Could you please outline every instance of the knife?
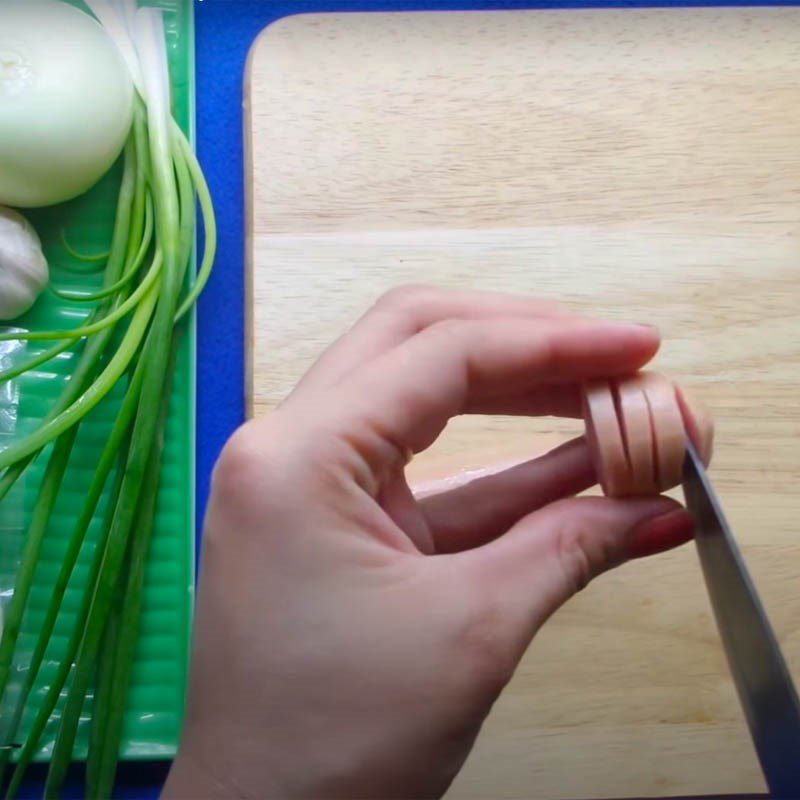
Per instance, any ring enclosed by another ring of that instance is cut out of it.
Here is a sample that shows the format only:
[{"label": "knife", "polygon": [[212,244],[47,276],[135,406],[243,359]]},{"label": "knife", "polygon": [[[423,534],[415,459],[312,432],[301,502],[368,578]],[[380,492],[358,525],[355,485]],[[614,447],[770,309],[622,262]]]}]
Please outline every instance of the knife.
[{"label": "knife", "polygon": [[696,519],[696,545],[717,624],[730,668],[766,782],[773,797],[797,800],[800,796],[800,701],[776,638],[705,469],[692,443],[688,441],[683,476],[683,489],[687,507]]}]

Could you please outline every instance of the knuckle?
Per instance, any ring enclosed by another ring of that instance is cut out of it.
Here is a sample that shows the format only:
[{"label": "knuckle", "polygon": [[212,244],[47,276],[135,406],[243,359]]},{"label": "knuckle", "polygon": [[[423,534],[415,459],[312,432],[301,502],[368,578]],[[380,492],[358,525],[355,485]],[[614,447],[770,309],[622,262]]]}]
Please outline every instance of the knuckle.
[{"label": "knuckle", "polygon": [[574,520],[567,525],[560,527],[554,538],[557,562],[562,570],[565,582],[572,593],[576,594],[584,589],[594,577],[615,562],[615,552],[608,539],[586,521]]},{"label": "knuckle", "polygon": [[576,594],[586,587],[592,578],[592,571],[590,562],[584,547],[585,532],[582,527],[560,529],[556,538],[556,554],[567,585],[572,594]]},{"label": "knuckle", "polygon": [[223,448],[212,471],[210,509],[226,518],[251,523],[267,517],[275,519],[307,503],[309,493],[323,486],[341,488],[340,467],[342,459],[342,449],[337,438],[322,427],[305,423],[301,432],[296,421],[277,410],[269,417],[247,422],[234,432]]},{"label": "knuckle", "polygon": [[406,284],[391,288],[378,299],[374,307],[378,310],[394,313],[409,313],[419,308],[419,306],[431,298],[436,290],[423,284]]},{"label": "knuckle", "polygon": [[203,548],[212,551],[227,548],[232,538],[242,544],[255,535],[258,539],[271,530],[280,530],[275,523],[296,506],[295,470],[285,457],[277,435],[272,434],[275,426],[261,419],[246,423],[235,431],[223,448],[214,467],[211,478],[211,489],[204,527]]},{"label": "knuckle", "polygon": [[468,337],[469,332],[471,328],[470,323],[462,320],[450,318],[437,322],[428,329],[430,337],[436,340],[442,341],[446,345],[451,346],[454,344],[459,345],[464,344]]},{"label": "knuckle", "polygon": [[226,499],[236,499],[246,497],[257,488],[263,477],[273,449],[251,421],[243,425],[232,435],[223,448],[212,472],[212,486],[214,493]]}]

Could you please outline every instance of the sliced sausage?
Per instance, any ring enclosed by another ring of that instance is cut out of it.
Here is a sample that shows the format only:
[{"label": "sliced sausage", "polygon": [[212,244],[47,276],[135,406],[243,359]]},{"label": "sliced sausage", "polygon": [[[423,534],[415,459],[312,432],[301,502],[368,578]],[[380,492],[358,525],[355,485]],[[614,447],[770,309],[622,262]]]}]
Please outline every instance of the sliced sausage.
[{"label": "sliced sausage", "polygon": [[642,385],[649,407],[656,462],[657,485],[660,491],[664,491],[681,483],[683,463],[685,455],[685,428],[672,383],[663,376],[656,373],[641,373]]},{"label": "sliced sausage", "polygon": [[631,471],[626,455],[612,390],[608,381],[600,380],[587,383],[584,388],[584,418],[587,430],[587,439],[599,481],[606,496],[622,496],[628,493],[631,481]]},{"label": "sliced sausage", "polygon": [[675,383],[674,389],[679,408],[681,412],[686,432],[693,443],[704,464],[708,466],[712,457],[714,428],[713,421],[706,407],[695,395]]},{"label": "sliced sausage", "polygon": [[707,410],[695,397],[660,374],[648,371],[621,379],[591,381],[584,386],[583,411],[590,451],[599,481],[606,495],[615,497],[657,494],[681,483],[687,437],[692,440],[705,464],[710,461],[713,438],[713,423]]},{"label": "sliced sausage", "polygon": [[648,403],[643,390],[641,380],[638,375],[618,382],[616,386],[617,407],[631,475],[628,495],[652,495],[658,492],[655,465],[654,442]]}]

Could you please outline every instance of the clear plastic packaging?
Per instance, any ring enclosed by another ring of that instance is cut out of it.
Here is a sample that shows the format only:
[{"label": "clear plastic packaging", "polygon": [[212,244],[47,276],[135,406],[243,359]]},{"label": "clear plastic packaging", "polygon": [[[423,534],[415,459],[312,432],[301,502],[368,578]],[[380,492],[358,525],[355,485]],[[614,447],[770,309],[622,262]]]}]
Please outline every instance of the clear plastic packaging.
[{"label": "clear plastic packaging", "polygon": [[[24,511],[22,486],[16,486],[0,505],[0,633],[1,635],[5,611],[13,593],[13,586],[24,534]],[[0,451],[7,447],[16,436],[19,422],[19,410],[20,394],[18,382],[14,379],[0,382]],[[5,370],[15,365],[25,354],[26,348],[23,342],[0,342],[0,371]],[[0,743],[7,737],[4,725],[8,717],[0,707]],[[13,700],[15,687],[12,679],[8,694],[8,700]]]}]

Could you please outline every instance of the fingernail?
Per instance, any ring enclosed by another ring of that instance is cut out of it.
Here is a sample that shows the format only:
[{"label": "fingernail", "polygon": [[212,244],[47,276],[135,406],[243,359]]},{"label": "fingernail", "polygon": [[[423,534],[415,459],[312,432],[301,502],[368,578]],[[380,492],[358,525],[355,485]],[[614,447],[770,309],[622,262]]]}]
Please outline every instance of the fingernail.
[{"label": "fingernail", "polygon": [[667,551],[686,543],[694,537],[695,527],[695,521],[691,514],[683,509],[677,509],[643,521],[633,529],[630,536],[627,551],[629,558],[639,558]]},{"label": "fingernail", "polygon": [[657,326],[651,323],[646,323],[636,322],[634,323],[630,323],[638,327],[648,329],[653,331],[658,332]]}]

